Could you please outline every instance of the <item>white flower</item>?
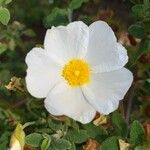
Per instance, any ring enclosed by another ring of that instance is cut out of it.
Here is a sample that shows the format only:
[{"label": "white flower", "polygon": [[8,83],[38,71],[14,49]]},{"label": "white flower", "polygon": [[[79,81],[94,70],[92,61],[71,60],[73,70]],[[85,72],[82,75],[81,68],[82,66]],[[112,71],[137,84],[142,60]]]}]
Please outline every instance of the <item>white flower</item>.
[{"label": "white flower", "polygon": [[119,102],[124,96],[131,85],[134,77],[130,71],[123,67],[127,63],[128,59],[126,49],[121,44],[117,43],[114,33],[107,23],[101,21],[97,21],[90,25],[89,27],[80,21],[76,22],[73,22],[66,26],[52,27],[52,29],[47,30],[44,43],[44,49],[40,48],[34,48],[26,55],[26,62],[28,66],[26,80],[28,90],[34,97],[41,98],[46,98],[44,102],[48,112],[54,115],[65,115],[83,123],[88,123],[94,118],[96,111],[100,112],[102,114],[108,114],[117,109]]}]

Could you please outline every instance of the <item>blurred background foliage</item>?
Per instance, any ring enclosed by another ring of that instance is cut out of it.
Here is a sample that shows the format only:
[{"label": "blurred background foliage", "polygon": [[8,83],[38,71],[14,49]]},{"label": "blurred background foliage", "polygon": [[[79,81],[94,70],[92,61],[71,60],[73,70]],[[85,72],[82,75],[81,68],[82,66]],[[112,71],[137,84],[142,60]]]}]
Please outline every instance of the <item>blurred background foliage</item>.
[{"label": "blurred background foliage", "polygon": [[[13,145],[15,138],[19,141],[22,150],[33,150],[37,149],[46,150],[65,150],[69,149],[73,150],[77,149],[92,150],[111,150],[126,150],[132,149],[139,150],[150,150],[150,4],[149,0],[64,0],[32,0],[28,1],[14,0],[0,0],[0,150],[7,150],[9,145]],[[34,46],[42,46],[46,30],[52,26],[64,25],[76,20],[81,20],[88,25],[97,20],[104,20],[112,27],[119,41],[128,49],[129,61],[126,67],[130,69],[134,75],[134,81],[130,89],[122,102],[121,102],[118,110],[108,116],[97,115],[92,123],[86,125],[82,125],[64,116],[58,117],[50,116],[44,108],[43,105],[43,100],[38,100],[29,95],[26,89],[24,80],[26,73],[25,56]]]}]

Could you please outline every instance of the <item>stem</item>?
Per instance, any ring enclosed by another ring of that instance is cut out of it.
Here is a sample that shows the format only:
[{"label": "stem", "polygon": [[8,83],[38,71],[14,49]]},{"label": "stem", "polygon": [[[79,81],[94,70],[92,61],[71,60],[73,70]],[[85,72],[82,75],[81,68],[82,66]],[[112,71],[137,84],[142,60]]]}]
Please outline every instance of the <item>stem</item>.
[{"label": "stem", "polygon": [[69,23],[72,22],[72,10],[70,9],[68,9],[68,19]]},{"label": "stem", "polygon": [[149,0],[144,0],[144,3],[147,7],[149,3]]},{"label": "stem", "polygon": [[35,124],[35,121],[31,122],[28,122],[23,125],[23,129],[27,127]]},{"label": "stem", "polygon": [[120,106],[119,104],[120,108],[119,106],[120,110],[120,111],[123,117],[125,118],[125,114],[124,105],[123,101],[120,101]]},{"label": "stem", "polygon": [[125,99],[126,99],[126,106],[125,117],[127,124],[129,124],[131,111],[132,106],[132,102],[135,92],[135,83],[133,83],[130,89],[128,94]]},{"label": "stem", "polygon": [[22,100],[18,101],[11,106],[11,109],[13,109],[20,106],[25,104],[26,102],[25,98],[24,100]]}]

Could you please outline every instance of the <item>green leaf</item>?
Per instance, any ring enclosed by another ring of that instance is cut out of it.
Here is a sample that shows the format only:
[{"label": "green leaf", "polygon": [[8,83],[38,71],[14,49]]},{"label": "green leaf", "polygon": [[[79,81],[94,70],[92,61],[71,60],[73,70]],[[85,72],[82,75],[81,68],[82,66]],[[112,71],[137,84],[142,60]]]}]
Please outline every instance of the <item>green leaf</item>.
[{"label": "green leaf", "polygon": [[6,5],[12,2],[12,0],[5,0],[5,3]]},{"label": "green leaf", "polygon": [[150,40],[148,39],[146,40],[144,40],[141,42],[137,51],[133,57],[134,60],[136,61],[143,53],[150,52]]},{"label": "green leaf", "polygon": [[0,43],[0,54],[1,54],[7,50],[7,45],[2,43]]},{"label": "green leaf", "polygon": [[5,25],[7,25],[10,19],[10,14],[8,10],[8,9],[1,7],[0,8],[0,22]]},{"label": "green leaf", "polygon": [[0,138],[0,149],[3,150],[7,150],[10,137],[10,132],[6,131],[3,133],[1,133]]},{"label": "green leaf", "polygon": [[71,143],[65,139],[53,139],[49,148],[49,150],[67,150],[71,148]]},{"label": "green leaf", "polygon": [[57,131],[63,129],[63,127],[64,127],[62,123],[56,121],[50,120],[48,122],[49,128],[55,131]]},{"label": "green leaf", "polygon": [[138,146],[143,145],[144,135],[144,130],[142,126],[139,121],[135,120],[131,125],[130,134],[130,139],[131,143],[135,146]]},{"label": "green leaf", "polygon": [[150,39],[145,39],[147,40],[143,40],[140,44],[138,51],[138,55],[141,55],[141,53],[148,52],[150,52]]},{"label": "green leaf", "polygon": [[10,50],[14,50],[15,48],[16,44],[14,40],[15,39],[11,39],[8,44],[8,46]]},{"label": "green leaf", "polygon": [[0,5],[2,5],[4,1],[5,0],[0,0]]},{"label": "green leaf", "polygon": [[66,138],[71,141],[78,144],[85,142],[89,137],[86,130],[80,130],[70,129],[67,133]]},{"label": "green leaf", "polygon": [[141,146],[137,146],[137,148],[136,146],[134,150],[143,150],[143,147]]},{"label": "green leaf", "polygon": [[119,150],[118,137],[112,136],[114,137],[110,137],[108,138],[103,142],[101,144],[101,150],[111,150],[109,149],[114,150]]},{"label": "green leaf", "polygon": [[61,25],[65,25],[67,22],[68,24],[67,11],[66,9],[54,8],[50,14],[45,18],[44,23],[46,27],[56,26]]},{"label": "green leaf", "polygon": [[145,32],[143,27],[141,25],[135,24],[133,25],[131,25],[128,30],[129,31],[129,35],[130,34],[137,38],[143,38],[145,36]]},{"label": "green leaf", "polygon": [[5,4],[6,5],[12,2],[12,0],[0,0],[0,5]]},{"label": "green leaf", "polygon": [[132,11],[136,18],[137,17],[142,17],[143,15],[144,5],[142,4],[139,4],[135,5],[132,7]]},{"label": "green leaf", "polygon": [[143,19],[141,20],[145,19],[144,20],[150,17],[150,2],[148,6],[148,4],[138,4],[132,7],[132,11],[134,16],[139,20],[140,18],[140,20]]},{"label": "green leaf", "polygon": [[41,150],[48,150],[49,147],[51,142],[51,138],[49,137],[50,138],[45,138],[42,142],[41,146]]},{"label": "green leaf", "polygon": [[87,124],[83,126],[84,128],[85,130],[86,128],[87,134],[88,134],[90,138],[96,138],[98,135],[101,139],[105,139],[107,135],[106,129],[105,131],[101,126],[97,126],[92,123],[88,123],[90,124]]},{"label": "green leaf", "polygon": [[36,34],[32,29],[28,29],[24,31],[23,34],[29,37],[33,37],[37,35]]},{"label": "green leaf", "polygon": [[74,10],[80,8],[81,6],[84,2],[88,2],[88,0],[72,0],[69,6],[70,9]]},{"label": "green leaf", "polygon": [[37,133],[34,133],[27,135],[25,139],[26,140],[26,144],[33,147],[40,147],[41,144],[43,140],[43,136],[41,134]]},{"label": "green leaf", "polygon": [[126,123],[122,116],[122,115],[117,112],[115,112],[112,114],[111,121],[112,119],[112,123],[115,129],[115,131],[118,136],[127,137],[128,133],[128,128]]}]

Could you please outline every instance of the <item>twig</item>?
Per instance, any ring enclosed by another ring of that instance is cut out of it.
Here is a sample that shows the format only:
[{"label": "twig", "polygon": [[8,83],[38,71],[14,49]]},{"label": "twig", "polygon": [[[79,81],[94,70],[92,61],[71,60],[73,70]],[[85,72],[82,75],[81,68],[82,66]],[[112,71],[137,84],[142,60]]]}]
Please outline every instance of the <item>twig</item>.
[{"label": "twig", "polygon": [[68,19],[69,23],[72,22],[72,13],[73,13],[71,9],[68,9]]},{"label": "twig", "polygon": [[26,100],[24,99],[19,101],[18,100],[15,104],[13,101],[14,104],[10,106],[11,108],[12,109],[13,109],[20,106],[25,104],[26,102]]},{"label": "twig", "polygon": [[127,124],[129,124],[131,111],[132,107],[132,103],[135,92],[136,87],[135,89],[135,83],[133,83],[128,93],[128,94],[125,99],[126,99],[126,103],[125,101],[126,105],[125,112],[125,117]]}]

